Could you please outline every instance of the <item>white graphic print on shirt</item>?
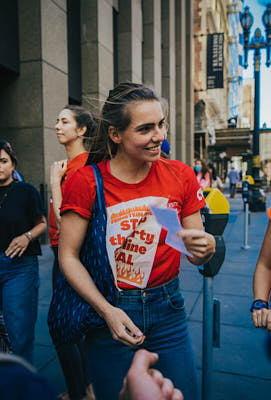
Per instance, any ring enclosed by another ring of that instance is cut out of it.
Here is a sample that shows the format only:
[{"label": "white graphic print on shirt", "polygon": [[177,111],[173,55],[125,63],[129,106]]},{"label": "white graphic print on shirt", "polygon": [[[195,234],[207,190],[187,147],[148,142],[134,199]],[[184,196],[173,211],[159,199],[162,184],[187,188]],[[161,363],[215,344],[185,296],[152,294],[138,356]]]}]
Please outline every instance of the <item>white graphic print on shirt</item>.
[{"label": "white graphic print on shirt", "polygon": [[146,288],[151,271],[158,244],[161,231],[161,227],[156,221],[149,208],[150,204],[159,207],[166,207],[168,202],[168,198],[148,196],[150,197],[139,198],[118,204],[107,208],[107,229],[106,238],[108,256],[115,279],[140,288]]}]

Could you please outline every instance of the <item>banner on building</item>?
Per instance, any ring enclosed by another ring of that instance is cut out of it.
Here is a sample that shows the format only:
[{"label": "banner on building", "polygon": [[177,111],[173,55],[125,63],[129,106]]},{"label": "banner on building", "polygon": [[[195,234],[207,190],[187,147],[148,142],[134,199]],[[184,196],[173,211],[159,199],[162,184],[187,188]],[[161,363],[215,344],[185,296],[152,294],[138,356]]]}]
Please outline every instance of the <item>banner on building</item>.
[{"label": "banner on building", "polygon": [[224,52],[223,48],[224,44],[224,33],[215,33],[213,34],[208,34],[207,39],[207,89],[212,89],[223,88],[223,78]]}]

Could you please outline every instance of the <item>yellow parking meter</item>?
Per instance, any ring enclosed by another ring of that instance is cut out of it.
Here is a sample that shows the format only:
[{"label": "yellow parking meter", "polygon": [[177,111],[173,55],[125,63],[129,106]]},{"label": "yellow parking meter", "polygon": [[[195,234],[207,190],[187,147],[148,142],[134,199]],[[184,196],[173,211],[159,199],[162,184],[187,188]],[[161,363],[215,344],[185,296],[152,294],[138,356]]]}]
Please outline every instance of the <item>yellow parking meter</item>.
[{"label": "yellow parking meter", "polygon": [[242,180],[243,181],[247,181],[250,185],[254,185],[255,183],[254,178],[250,175],[245,175]]},{"label": "yellow parking meter", "polygon": [[208,188],[203,190],[203,194],[205,198],[206,203],[206,207],[201,210],[201,213],[204,225],[205,231],[215,236],[216,244],[216,251],[214,255],[210,261],[204,265],[204,268],[200,269],[201,274],[205,276],[210,277],[215,276],[218,272],[220,268],[223,263],[225,256],[225,244],[222,235],[227,224],[229,215],[230,208],[229,203],[225,196],[217,189],[212,188]]},{"label": "yellow parking meter", "polygon": [[203,322],[202,345],[202,399],[205,400],[212,398],[212,376],[213,370],[212,366],[213,352],[213,347],[220,347],[220,301],[213,298],[213,278],[218,272],[225,258],[225,244],[222,235],[228,221],[230,207],[229,203],[225,197],[218,189],[209,188],[202,191],[207,205],[201,211],[202,218],[206,232],[213,234],[216,241],[216,252],[209,262],[198,268],[203,277]]}]

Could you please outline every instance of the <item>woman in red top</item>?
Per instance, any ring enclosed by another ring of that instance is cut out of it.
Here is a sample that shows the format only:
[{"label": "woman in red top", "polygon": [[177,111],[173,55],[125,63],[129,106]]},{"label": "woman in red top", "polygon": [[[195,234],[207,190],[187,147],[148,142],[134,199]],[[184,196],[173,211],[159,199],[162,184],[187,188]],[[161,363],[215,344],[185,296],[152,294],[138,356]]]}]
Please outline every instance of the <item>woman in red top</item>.
[{"label": "woman in red top", "polygon": [[[89,138],[96,134],[97,124],[90,112],[81,107],[72,105],[67,105],[60,113],[57,119],[56,126],[56,133],[58,140],[65,148],[67,159],[59,161],[53,163],[50,170],[50,178],[52,198],[50,204],[49,229],[49,237],[51,246],[54,252],[53,279],[53,289],[59,272],[58,253],[59,230],[61,220],[60,213],[60,208],[62,200],[62,195],[65,189],[66,184],[75,171],[86,164],[88,157],[88,153],[86,149],[89,145]],[[92,399],[86,396],[86,386],[88,386],[85,371],[84,350],[81,342],[77,345],[64,345],[56,348],[58,355],[67,384],[70,400]],[[65,394],[61,398],[68,398]]]},{"label": "woman in red top", "polygon": [[195,266],[207,262],[215,251],[215,241],[212,235],[204,232],[199,211],[205,203],[193,170],[179,161],[171,161],[160,158],[161,146],[166,134],[165,119],[160,102],[153,91],[139,84],[124,83],[112,90],[103,107],[97,140],[90,153],[91,162],[97,162],[103,177],[107,216],[106,244],[109,260],[115,277],[117,302],[114,306],[107,302],[80,261],[79,252],[85,237],[96,193],[93,171],[87,167],[78,170],[68,182],[63,199],[61,211],[62,218],[59,253],[61,268],[69,282],[85,300],[89,302],[106,322],[108,329],[99,329],[89,335],[87,355],[95,392],[97,399],[118,399],[119,392],[135,351],[141,347],[159,354],[158,369],[173,382],[175,387],[183,391],[184,397],[191,400],[198,400],[196,369],[187,326],[183,297],[180,291],[178,278],[181,253],[167,244],[167,232],[157,224],[150,210],[151,205],[176,209],[184,230],[179,233],[191,255],[189,259]]}]

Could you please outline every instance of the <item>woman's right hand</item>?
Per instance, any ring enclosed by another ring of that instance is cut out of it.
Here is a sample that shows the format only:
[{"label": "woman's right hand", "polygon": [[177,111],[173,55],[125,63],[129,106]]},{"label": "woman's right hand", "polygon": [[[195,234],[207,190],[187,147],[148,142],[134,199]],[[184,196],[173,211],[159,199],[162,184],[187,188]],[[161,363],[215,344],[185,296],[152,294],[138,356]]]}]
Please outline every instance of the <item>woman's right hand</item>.
[{"label": "woman's right hand", "polygon": [[51,185],[56,184],[56,183],[59,184],[65,173],[67,168],[67,160],[59,160],[61,161],[57,161],[52,164],[50,170],[50,179]]},{"label": "woman's right hand", "polygon": [[112,306],[104,313],[103,317],[108,326],[114,340],[117,340],[128,346],[132,347],[141,345],[144,341],[145,337],[143,334],[136,326],[128,316],[122,309]]}]

